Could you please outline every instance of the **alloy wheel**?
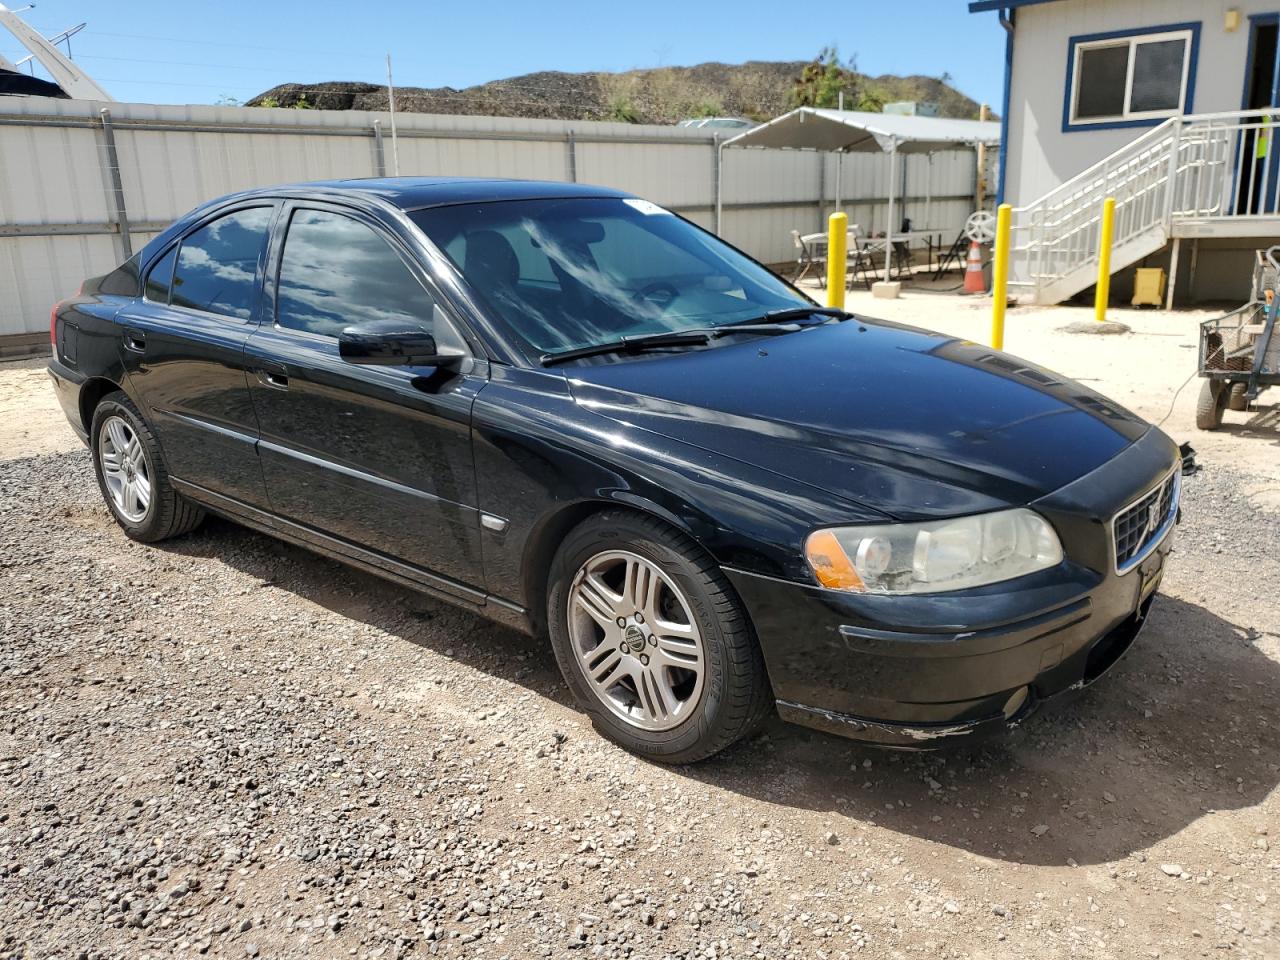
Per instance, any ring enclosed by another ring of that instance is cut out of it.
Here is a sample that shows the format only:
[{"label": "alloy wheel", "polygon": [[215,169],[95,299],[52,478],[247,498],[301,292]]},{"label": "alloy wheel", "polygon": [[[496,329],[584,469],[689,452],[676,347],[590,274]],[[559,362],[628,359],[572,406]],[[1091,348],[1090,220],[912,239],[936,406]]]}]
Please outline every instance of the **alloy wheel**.
[{"label": "alloy wheel", "polygon": [[151,502],[152,488],[150,471],[142,444],[132,426],[122,417],[112,415],[103,422],[99,433],[98,454],[104,482],[113,504],[119,514],[132,523],[138,523],[145,519]]},{"label": "alloy wheel", "polygon": [[614,550],[594,555],[577,570],[568,593],[568,625],[572,647],[592,692],[603,705],[628,724],[649,731],[668,730],[684,722],[696,706],[702,691],[705,668],[705,643],[685,595],[658,566],[634,553]]}]

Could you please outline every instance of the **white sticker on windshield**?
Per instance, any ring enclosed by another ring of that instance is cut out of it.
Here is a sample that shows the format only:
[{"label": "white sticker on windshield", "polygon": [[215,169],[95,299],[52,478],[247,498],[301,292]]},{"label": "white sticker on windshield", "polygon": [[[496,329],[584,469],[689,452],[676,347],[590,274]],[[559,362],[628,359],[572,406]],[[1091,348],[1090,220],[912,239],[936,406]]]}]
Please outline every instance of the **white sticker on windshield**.
[{"label": "white sticker on windshield", "polygon": [[624,198],[623,202],[639,212],[646,215],[671,215],[669,211],[647,200],[635,198]]}]

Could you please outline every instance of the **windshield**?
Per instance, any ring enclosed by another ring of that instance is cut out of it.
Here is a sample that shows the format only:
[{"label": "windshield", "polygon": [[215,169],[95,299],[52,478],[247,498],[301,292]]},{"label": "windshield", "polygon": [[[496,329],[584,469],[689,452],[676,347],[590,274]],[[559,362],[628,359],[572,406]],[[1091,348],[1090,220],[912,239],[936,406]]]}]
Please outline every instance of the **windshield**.
[{"label": "windshield", "polygon": [[426,209],[412,214],[413,219],[458,268],[480,298],[537,354],[551,354],[615,341],[619,338],[744,322],[771,311],[810,304],[775,275],[702,230],[647,201],[625,198],[563,198],[477,203]]}]

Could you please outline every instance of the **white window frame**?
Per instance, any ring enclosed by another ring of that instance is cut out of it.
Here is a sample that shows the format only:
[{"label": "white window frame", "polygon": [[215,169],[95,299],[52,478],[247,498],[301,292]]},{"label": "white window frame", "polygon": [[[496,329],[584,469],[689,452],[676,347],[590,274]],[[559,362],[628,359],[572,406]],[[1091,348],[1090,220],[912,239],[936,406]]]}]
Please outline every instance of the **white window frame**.
[{"label": "white window frame", "polygon": [[[1187,101],[1188,83],[1194,50],[1194,32],[1190,29],[1178,30],[1078,42],[1074,46],[1074,57],[1070,95],[1070,122],[1072,126],[1102,125],[1121,122],[1162,119],[1179,115],[1183,112]],[[1184,40],[1184,56],[1177,107],[1171,109],[1150,111],[1132,111],[1133,77],[1136,60],[1136,47],[1143,44],[1178,39]],[[1087,51],[1109,47],[1127,47],[1128,54],[1123,113],[1105,116],[1082,118],[1078,116],[1078,96],[1082,73],[1083,54]]]}]

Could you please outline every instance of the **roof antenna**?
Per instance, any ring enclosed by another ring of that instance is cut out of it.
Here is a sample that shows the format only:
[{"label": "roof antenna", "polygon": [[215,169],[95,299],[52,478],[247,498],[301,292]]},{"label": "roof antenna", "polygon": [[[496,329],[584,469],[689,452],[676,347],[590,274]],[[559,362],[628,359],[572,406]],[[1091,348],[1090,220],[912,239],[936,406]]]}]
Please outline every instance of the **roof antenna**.
[{"label": "roof antenna", "polygon": [[391,130],[393,175],[397,177],[400,175],[397,134],[395,111],[394,90],[392,76],[391,56],[388,52],[386,59],[387,67],[387,80]]}]

